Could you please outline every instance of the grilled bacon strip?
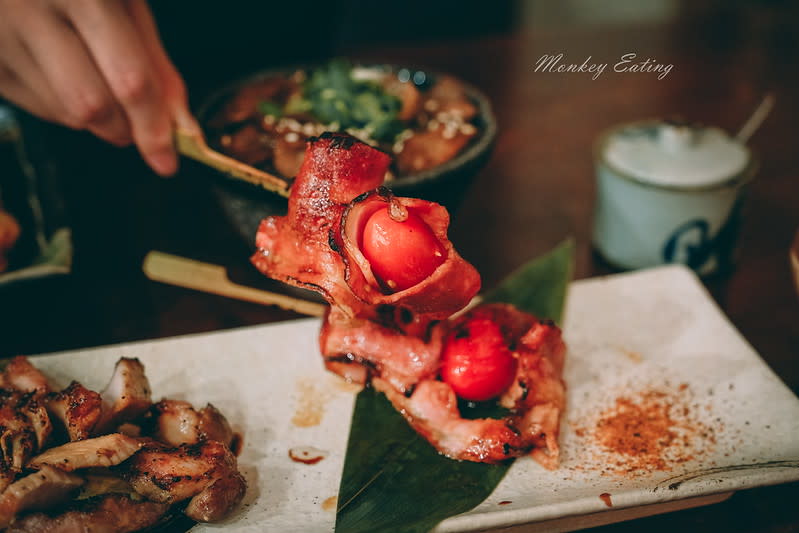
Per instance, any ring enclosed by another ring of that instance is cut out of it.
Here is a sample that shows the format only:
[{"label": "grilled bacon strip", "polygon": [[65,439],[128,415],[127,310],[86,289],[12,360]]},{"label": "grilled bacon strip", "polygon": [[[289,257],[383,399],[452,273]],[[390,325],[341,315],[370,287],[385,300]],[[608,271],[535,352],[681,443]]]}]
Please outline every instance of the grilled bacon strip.
[{"label": "grilled bacon strip", "polygon": [[[256,251],[250,260],[261,272],[274,279],[321,293],[329,303],[351,318],[372,318],[375,304],[403,307],[413,314],[424,315],[431,319],[441,319],[464,307],[479,290],[481,280],[475,269],[458,255],[447,237],[449,217],[443,206],[422,200],[406,198],[396,198],[386,189],[380,187],[390,162],[389,156],[345,134],[326,133],[309,140],[304,161],[291,190],[286,217],[270,216],[262,221],[256,236]],[[427,280],[405,290],[389,294],[382,290],[360,249],[359,236],[368,217],[376,208],[385,207],[388,202],[396,202],[418,214],[431,229],[447,253],[447,258]]]},{"label": "grilled bacon strip", "polygon": [[[324,318],[320,335],[320,346],[327,368],[358,383],[366,383],[369,373],[382,377],[403,394],[422,379],[435,376],[439,368],[443,334],[442,328],[433,326],[426,338],[407,334],[395,327],[384,325],[372,320],[343,317],[331,309]],[[356,373],[352,367],[363,368],[362,372]]]},{"label": "grilled bacon strip", "polygon": [[[369,373],[384,377],[402,391],[410,389],[417,381],[436,372],[440,348],[440,336],[431,334],[435,323],[467,305],[480,288],[480,278],[475,269],[458,255],[447,236],[449,217],[443,206],[422,200],[394,197],[387,189],[379,188],[390,161],[387,155],[345,134],[327,133],[308,142],[305,160],[292,187],[286,217],[270,216],[262,221],[256,237],[257,250],[250,260],[260,271],[274,279],[319,292],[332,304],[319,342],[329,369],[355,381],[365,382]],[[378,282],[360,248],[360,236],[368,216],[392,202],[412,211],[428,225],[446,253],[446,258],[428,278],[404,290],[389,292]],[[399,342],[395,331],[403,336]]]},{"label": "grilled bacon strip", "polygon": [[[328,369],[350,380],[365,383],[371,379],[415,429],[443,453],[456,459],[497,463],[530,452],[547,469],[557,466],[559,421],[565,404],[565,388],[561,377],[565,348],[558,328],[506,305],[479,306],[467,316],[482,315],[500,326],[507,344],[518,361],[515,379],[498,401],[512,412],[503,419],[466,420],[459,414],[456,394],[450,386],[438,379],[445,333],[466,318],[449,321],[451,316],[469,304],[480,288],[480,277],[474,267],[460,257],[447,236],[450,216],[442,206],[424,200],[395,197],[389,190],[379,187],[389,163],[387,156],[347,135],[327,133],[308,142],[304,160],[291,191],[287,216],[264,218],[256,236],[257,251],[250,260],[261,272],[274,279],[320,292],[332,306],[324,317],[319,342]],[[430,269],[402,284],[381,281],[363,250],[365,230],[373,219],[385,213],[398,224],[411,217],[419,232],[430,229],[420,241],[426,247],[434,244],[437,259]]]},{"label": "grilled bacon strip", "polygon": [[345,134],[326,134],[308,141],[305,158],[291,190],[287,215],[283,217],[271,216],[262,220],[256,236],[256,251],[250,260],[259,270],[273,279],[321,293],[328,301],[348,310],[353,317],[363,306],[345,284],[344,264],[341,257],[330,245],[330,232],[335,226],[347,203],[355,197],[380,185],[389,166],[390,158],[385,154]]},{"label": "grilled bacon strip", "polygon": [[555,469],[559,461],[558,437],[560,416],[565,408],[565,384],[561,378],[565,349],[559,328],[549,321],[541,321],[506,304],[491,304],[478,307],[456,320],[452,327],[475,316],[490,318],[502,328],[519,362],[514,382],[500,399],[500,403],[511,410],[509,415],[501,419],[463,419],[459,413],[456,394],[447,383],[430,379],[419,382],[409,397],[401,393],[392,385],[381,379],[373,379],[374,386],[386,396],[414,429],[442,453],[454,459],[495,463],[530,453],[543,467]]}]

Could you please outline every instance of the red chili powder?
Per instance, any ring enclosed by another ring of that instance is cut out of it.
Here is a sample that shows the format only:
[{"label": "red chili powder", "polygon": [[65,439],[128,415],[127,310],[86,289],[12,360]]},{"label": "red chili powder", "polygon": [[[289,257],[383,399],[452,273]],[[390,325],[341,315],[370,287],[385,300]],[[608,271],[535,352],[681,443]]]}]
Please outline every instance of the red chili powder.
[{"label": "red chili powder", "polygon": [[679,464],[689,461],[706,452],[715,442],[714,431],[696,419],[688,386],[683,384],[674,390],[662,389],[651,389],[618,397],[613,405],[592,421],[593,428],[584,424],[574,429],[577,437],[591,437],[601,449],[600,456],[591,458],[606,472],[631,474],[643,471],[666,471]]},{"label": "red chili powder", "polygon": [[677,437],[674,429],[675,423],[669,414],[670,409],[665,400],[665,394],[649,391],[636,401],[626,397],[617,398],[614,406],[602,414],[597,424],[596,436],[599,444],[610,451],[629,457],[628,467],[662,470],[666,469],[666,463],[663,456],[663,451],[672,445]]}]

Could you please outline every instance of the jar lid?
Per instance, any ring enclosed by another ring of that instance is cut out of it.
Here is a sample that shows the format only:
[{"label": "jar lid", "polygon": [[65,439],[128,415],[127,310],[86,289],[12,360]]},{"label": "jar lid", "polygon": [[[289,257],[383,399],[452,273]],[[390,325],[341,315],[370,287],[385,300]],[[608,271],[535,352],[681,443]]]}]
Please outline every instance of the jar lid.
[{"label": "jar lid", "polygon": [[736,140],[719,128],[698,126],[664,121],[653,121],[623,126],[611,132],[605,140],[603,150],[604,159],[613,169],[643,182],[655,185],[691,188],[717,185],[730,180],[743,173],[750,161],[750,153],[746,146]]}]

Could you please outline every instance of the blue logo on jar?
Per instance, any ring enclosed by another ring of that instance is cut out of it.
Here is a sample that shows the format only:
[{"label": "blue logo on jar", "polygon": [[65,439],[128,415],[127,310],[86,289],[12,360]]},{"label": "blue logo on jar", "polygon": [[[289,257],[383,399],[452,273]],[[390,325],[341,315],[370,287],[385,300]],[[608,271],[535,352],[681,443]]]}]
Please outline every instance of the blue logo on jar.
[{"label": "blue logo on jar", "polygon": [[699,272],[711,256],[713,251],[713,242],[709,234],[709,223],[703,219],[695,219],[687,222],[678,227],[667,241],[663,250],[663,260],[668,263],[682,263]]},{"label": "blue logo on jar", "polygon": [[663,248],[662,255],[665,263],[683,263],[700,274],[710,274],[715,272],[724,273],[730,272],[734,264],[734,257],[736,253],[740,219],[741,198],[739,196],[727,220],[715,236],[711,236],[709,223],[703,219],[696,219],[686,222],[675,229]]}]

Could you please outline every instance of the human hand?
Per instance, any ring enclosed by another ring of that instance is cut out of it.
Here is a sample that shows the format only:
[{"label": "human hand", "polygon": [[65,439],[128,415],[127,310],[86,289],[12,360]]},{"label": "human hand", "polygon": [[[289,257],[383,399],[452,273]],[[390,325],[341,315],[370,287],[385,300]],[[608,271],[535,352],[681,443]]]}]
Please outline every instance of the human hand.
[{"label": "human hand", "polygon": [[172,133],[174,125],[197,131],[197,125],[189,112],[184,82],[163,49],[152,14],[145,0],[0,0],[0,95],[40,117],[79,130],[86,129],[105,140],[119,146],[135,143],[146,162],[160,175],[171,175],[177,170],[177,155],[174,148]]}]

